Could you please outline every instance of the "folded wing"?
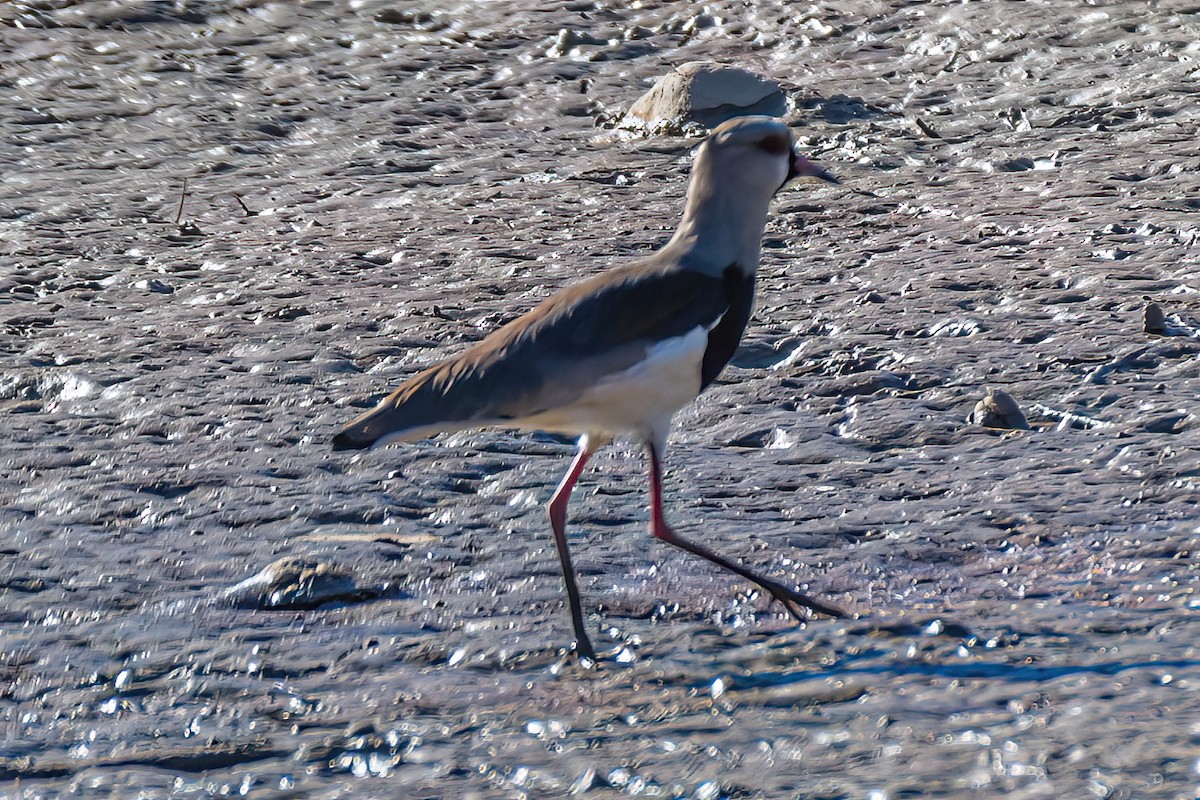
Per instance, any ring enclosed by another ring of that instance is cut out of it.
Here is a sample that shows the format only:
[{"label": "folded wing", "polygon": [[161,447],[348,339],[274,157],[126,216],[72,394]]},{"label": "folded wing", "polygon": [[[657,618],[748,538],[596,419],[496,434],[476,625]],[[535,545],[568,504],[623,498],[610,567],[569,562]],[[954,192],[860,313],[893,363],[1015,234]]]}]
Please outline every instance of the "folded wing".
[{"label": "folded wing", "polygon": [[703,364],[703,385],[708,385],[732,355],[749,315],[754,281],[732,268],[723,276],[660,266],[653,259],[602,274],[560,293],[457,356],[413,376],[371,410],[348,424],[334,439],[336,449],[367,447],[382,439],[420,438],[435,432],[506,423],[568,405],[595,384],[640,362],[657,342],[687,334],[699,327],[709,331],[710,347]]}]

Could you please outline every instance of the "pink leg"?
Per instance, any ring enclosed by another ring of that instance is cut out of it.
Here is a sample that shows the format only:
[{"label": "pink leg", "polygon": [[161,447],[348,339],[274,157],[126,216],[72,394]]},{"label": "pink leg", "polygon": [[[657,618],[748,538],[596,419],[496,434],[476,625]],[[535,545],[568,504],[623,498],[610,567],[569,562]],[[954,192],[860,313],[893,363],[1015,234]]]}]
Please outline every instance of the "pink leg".
[{"label": "pink leg", "polygon": [[799,621],[805,621],[807,615],[800,610],[805,609],[837,618],[847,616],[840,609],[820,602],[770,579],[762,577],[751,571],[698,545],[681,538],[666,524],[663,513],[662,492],[662,472],[660,459],[656,446],[650,443],[651,515],[650,530],[654,537],[697,555],[737,574],[758,585],[781,603],[792,616]]},{"label": "pink leg", "polygon": [[591,456],[604,442],[594,443],[585,435],[579,442],[579,449],[568,471],[556,489],[548,505],[548,512],[561,564],[576,641],[575,648],[579,655],[595,661],[596,657],[586,631],[580,598],[576,583],[565,531],[568,504],[572,490]]}]

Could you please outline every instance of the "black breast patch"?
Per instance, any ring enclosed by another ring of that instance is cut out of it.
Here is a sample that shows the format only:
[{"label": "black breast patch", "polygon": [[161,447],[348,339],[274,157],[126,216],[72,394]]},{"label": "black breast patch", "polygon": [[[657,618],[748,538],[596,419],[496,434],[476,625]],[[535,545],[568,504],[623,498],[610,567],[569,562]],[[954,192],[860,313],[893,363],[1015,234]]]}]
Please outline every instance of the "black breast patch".
[{"label": "black breast patch", "polygon": [[743,335],[752,311],[755,287],[755,276],[743,274],[734,264],[723,270],[723,289],[728,308],[716,326],[709,331],[708,342],[701,366],[701,389],[708,387],[718,376],[734,354]]}]

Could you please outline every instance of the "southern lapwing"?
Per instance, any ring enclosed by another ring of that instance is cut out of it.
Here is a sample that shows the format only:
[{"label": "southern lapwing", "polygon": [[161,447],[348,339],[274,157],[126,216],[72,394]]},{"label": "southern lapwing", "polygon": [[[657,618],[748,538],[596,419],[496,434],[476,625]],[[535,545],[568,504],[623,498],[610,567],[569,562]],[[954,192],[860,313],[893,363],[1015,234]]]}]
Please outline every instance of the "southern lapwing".
[{"label": "southern lapwing", "polygon": [[760,586],[800,621],[806,610],[840,617],[842,612],[680,537],[663,519],[662,458],[673,415],[713,382],[735,352],[751,314],[761,242],[771,198],[794,177],[809,176],[836,183],[836,178],[794,151],[790,129],[776,118],[743,116],[716,127],[696,152],[682,223],[668,243],[649,257],[608,271],[565,289],[458,355],[417,374],[341,430],[333,440],[335,450],[356,449],[465,429],[495,426],[578,435],[578,452],[547,506],[562,569],[579,656],[596,660],[586,629],[565,533],[569,496],[591,455],[617,435],[630,435],[646,443],[649,455],[652,536],[716,563]]}]

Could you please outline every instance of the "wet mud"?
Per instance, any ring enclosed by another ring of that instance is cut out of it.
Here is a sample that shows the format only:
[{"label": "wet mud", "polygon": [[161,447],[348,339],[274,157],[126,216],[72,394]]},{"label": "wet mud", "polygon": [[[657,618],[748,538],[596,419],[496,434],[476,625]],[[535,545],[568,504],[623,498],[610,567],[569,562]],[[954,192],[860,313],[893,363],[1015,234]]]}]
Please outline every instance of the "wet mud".
[{"label": "wet mud", "polygon": [[[687,3],[49,2],[0,6],[0,440],[0,794],[6,797],[807,798],[1193,798],[1200,789],[1200,634],[1195,545],[1200,523],[1200,320],[1198,95],[1200,22],[1188,3]],[[668,458],[668,512],[682,533],[860,615],[798,626],[738,578],[648,538],[643,456],[630,444],[603,450],[575,496],[570,533],[600,668],[584,670],[562,651],[571,633],[543,504],[568,461],[570,442],[502,431],[472,432],[350,456],[329,451],[335,428],[403,377],[478,338],[563,285],[663,244],[677,222],[694,137],[618,130],[614,123],[667,70],[698,59],[734,64],[781,83],[803,151],[842,177],[842,186],[796,185],[779,195],[765,241],[756,310],[742,349],[717,385],[679,416]],[[982,423],[972,412],[986,397],[1011,399],[1028,425]]]}]

